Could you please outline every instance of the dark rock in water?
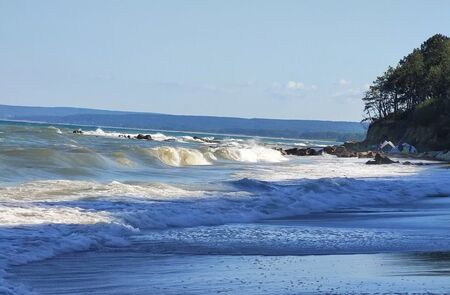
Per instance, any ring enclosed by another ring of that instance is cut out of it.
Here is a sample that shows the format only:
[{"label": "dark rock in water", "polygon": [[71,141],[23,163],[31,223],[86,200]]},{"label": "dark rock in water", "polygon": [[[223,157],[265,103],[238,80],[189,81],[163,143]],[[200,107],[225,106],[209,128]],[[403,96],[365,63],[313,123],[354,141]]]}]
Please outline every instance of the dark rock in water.
[{"label": "dark rock in water", "polygon": [[83,134],[83,131],[80,129],[76,130],[75,131],[74,129],[73,134]]},{"label": "dark rock in water", "polygon": [[318,155],[322,153],[315,150],[316,149],[308,148],[293,148],[284,150],[285,155],[307,156],[309,156]]},{"label": "dark rock in water", "polygon": [[304,156],[305,154],[302,149],[302,153],[300,155],[300,150],[297,148],[290,148],[292,149],[288,149],[284,150],[285,154],[288,155],[295,155],[300,156],[298,155]]},{"label": "dark rock in water", "polygon": [[392,160],[386,156],[379,153],[378,152],[375,156],[374,160],[372,160],[365,163],[369,165],[375,165],[386,164],[399,163],[397,162]]},{"label": "dark rock in water", "polygon": [[344,146],[328,146],[323,148],[323,151],[328,154],[334,155],[338,157],[348,158],[349,157],[356,157],[359,155],[354,151],[349,149]]},{"label": "dark rock in water", "polygon": [[339,147],[336,147],[334,154],[335,155],[338,157],[345,158],[353,157],[357,157],[357,153],[346,148],[347,147],[341,146],[337,146]]},{"label": "dark rock in water", "polygon": [[147,135],[139,134],[134,138],[142,140],[152,140],[152,139],[151,135]]},{"label": "dark rock in water", "polygon": [[323,148],[323,151],[328,154],[334,155],[336,151],[336,147],[334,146],[327,146]]}]

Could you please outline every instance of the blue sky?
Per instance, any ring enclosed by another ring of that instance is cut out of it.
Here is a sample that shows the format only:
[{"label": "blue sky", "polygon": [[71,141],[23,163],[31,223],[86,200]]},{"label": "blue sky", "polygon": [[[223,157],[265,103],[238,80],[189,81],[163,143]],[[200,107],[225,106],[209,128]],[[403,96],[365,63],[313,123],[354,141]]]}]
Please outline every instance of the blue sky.
[{"label": "blue sky", "polygon": [[305,119],[360,120],[362,116],[362,104],[360,99],[365,88],[383,71],[435,33],[450,35],[450,0],[407,1],[319,1],[171,1],[81,1],[14,1],[0,0],[0,104],[89,107],[106,109],[185,114],[274,118]]}]

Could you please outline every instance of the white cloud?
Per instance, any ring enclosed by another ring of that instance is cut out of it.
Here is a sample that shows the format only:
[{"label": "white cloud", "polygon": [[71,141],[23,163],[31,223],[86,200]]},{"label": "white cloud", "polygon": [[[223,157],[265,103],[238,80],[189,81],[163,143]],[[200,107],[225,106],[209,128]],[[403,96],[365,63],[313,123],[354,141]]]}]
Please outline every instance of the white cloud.
[{"label": "white cloud", "polygon": [[291,89],[296,90],[303,89],[305,88],[305,84],[303,82],[289,81],[288,81],[286,85],[287,90],[288,89]]},{"label": "white cloud", "polygon": [[298,81],[289,80],[289,81],[281,83],[282,82],[276,82],[272,83],[271,87],[269,87],[266,91],[275,97],[282,98],[289,98],[302,97],[307,96],[309,92],[316,90],[319,88],[315,85],[306,85],[305,83]]}]

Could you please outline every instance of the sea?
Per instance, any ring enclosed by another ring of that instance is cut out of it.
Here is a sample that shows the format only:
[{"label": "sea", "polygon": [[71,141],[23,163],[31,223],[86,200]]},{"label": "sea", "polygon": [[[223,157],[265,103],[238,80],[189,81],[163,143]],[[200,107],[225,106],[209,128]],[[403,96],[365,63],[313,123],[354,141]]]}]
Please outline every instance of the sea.
[{"label": "sea", "polygon": [[[283,155],[277,148],[308,147],[318,148],[339,143],[315,140],[255,137],[225,134],[208,134],[186,131],[172,131],[0,121],[0,294],[342,294],[405,292],[431,292],[437,294],[449,294],[450,283],[450,169],[437,161],[407,160],[418,165],[403,165],[405,159],[399,158],[400,163],[389,165],[365,165],[366,159],[336,157],[328,154],[301,157]],[[134,139],[139,134],[150,135],[152,140]]]}]

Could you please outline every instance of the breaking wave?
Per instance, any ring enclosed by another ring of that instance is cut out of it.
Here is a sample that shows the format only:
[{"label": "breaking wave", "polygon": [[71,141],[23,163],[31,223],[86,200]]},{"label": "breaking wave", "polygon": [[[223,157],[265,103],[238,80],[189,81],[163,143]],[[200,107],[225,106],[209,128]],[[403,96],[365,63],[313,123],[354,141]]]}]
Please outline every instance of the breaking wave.
[{"label": "breaking wave", "polygon": [[147,151],[158,159],[163,163],[170,166],[212,165],[216,161],[224,160],[240,162],[251,163],[265,162],[266,163],[274,163],[288,160],[278,151],[270,148],[259,146],[246,146],[235,147],[231,146],[223,147],[211,147],[199,149],[192,149],[184,148],[163,146],[149,149]]},{"label": "breaking wave", "polygon": [[269,148],[260,146],[220,147],[211,147],[189,148],[172,146],[140,147],[118,147],[115,151],[105,152],[74,145],[62,145],[58,147],[46,147],[0,148],[0,157],[3,161],[3,165],[13,168],[24,168],[28,167],[49,169],[56,173],[64,172],[81,173],[93,173],[92,169],[128,169],[139,166],[148,165],[155,167],[162,165],[176,167],[207,165],[212,165],[221,161],[232,161],[246,163],[256,163],[260,162],[273,163],[287,160],[280,152]]},{"label": "breaking wave", "polygon": [[211,165],[211,163],[205,156],[201,151],[195,149],[179,148],[165,146],[159,147],[148,149],[148,153],[152,155],[158,159],[163,163],[169,166],[183,166],[206,165]]}]

